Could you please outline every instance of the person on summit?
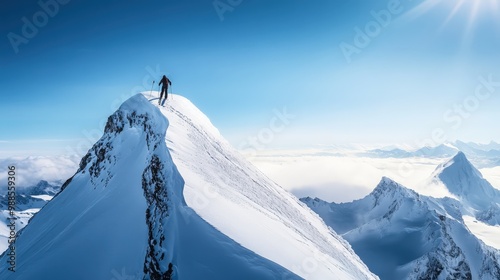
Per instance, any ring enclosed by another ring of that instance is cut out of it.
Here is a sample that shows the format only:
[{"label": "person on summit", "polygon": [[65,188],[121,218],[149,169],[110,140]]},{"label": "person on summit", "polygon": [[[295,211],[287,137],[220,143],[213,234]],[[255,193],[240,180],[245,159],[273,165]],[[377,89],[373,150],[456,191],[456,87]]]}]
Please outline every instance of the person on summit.
[{"label": "person on summit", "polygon": [[170,80],[165,76],[167,75],[163,75],[162,79],[161,80],[158,85],[162,85],[162,86],[160,94],[160,98],[158,104],[161,104],[161,101],[164,94],[165,94],[164,102],[167,99],[168,95],[168,86],[172,84]]}]

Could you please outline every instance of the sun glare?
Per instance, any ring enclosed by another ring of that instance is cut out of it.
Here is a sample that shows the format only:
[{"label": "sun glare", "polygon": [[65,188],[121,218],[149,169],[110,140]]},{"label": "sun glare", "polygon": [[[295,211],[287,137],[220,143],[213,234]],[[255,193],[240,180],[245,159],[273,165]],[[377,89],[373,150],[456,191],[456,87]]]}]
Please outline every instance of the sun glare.
[{"label": "sun glare", "polygon": [[493,19],[496,23],[497,27],[500,26],[499,0],[425,0],[406,14],[411,19],[415,19],[427,13],[436,9],[440,9],[444,15],[443,25],[437,30],[443,31],[450,25],[452,21],[463,21],[461,25],[464,30],[464,39],[470,38],[479,19],[488,18]]}]

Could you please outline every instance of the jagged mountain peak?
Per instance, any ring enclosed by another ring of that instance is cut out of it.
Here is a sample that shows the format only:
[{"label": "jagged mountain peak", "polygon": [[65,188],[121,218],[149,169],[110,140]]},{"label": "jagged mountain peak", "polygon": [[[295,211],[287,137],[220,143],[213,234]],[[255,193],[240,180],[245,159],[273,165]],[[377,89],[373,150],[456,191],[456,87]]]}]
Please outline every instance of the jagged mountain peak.
[{"label": "jagged mountain peak", "polygon": [[395,181],[388,177],[384,176],[383,176],[378,184],[376,188],[386,188],[390,187],[397,188],[401,188],[404,186],[402,186]]},{"label": "jagged mountain peak", "polygon": [[418,194],[412,190],[409,189],[400,184],[388,177],[384,176],[373,191],[368,195],[373,197],[377,200],[384,196],[389,196],[393,198],[402,197],[418,197]]},{"label": "jagged mountain peak", "polygon": [[157,107],[152,106],[146,98],[141,93],[133,96],[123,103],[116,112],[109,117],[104,130],[104,136],[108,139],[116,134],[120,133],[124,130],[135,130],[131,133],[145,133],[149,144],[151,139],[147,138],[150,136],[156,135],[164,138],[169,123]]},{"label": "jagged mountain peak", "polygon": [[470,170],[471,169],[476,170],[476,169],[473,165],[468,159],[466,155],[461,151],[459,151],[454,157],[445,164],[446,166],[446,168],[448,168],[452,166],[459,166],[462,168]]},{"label": "jagged mountain peak", "polygon": [[441,178],[446,177],[456,177],[456,175],[474,177],[482,178],[482,174],[476,169],[463,152],[459,151],[456,155],[449,160],[443,164],[439,165],[434,172],[434,176]]},{"label": "jagged mountain peak", "polygon": [[418,194],[410,190],[388,178],[384,177],[372,193],[363,199],[347,203],[325,205],[312,199],[301,200],[318,213],[325,221],[329,225],[345,237],[369,267],[382,279],[497,279],[500,274],[500,269],[497,263],[498,253],[480,242],[468,229],[463,223],[461,211],[457,206],[459,202],[449,198],[440,200]]},{"label": "jagged mountain peak", "polygon": [[127,147],[130,151],[134,148],[144,148],[139,146],[144,142],[146,151],[152,152],[162,145],[169,123],[157,107],[152,106],[146,98],[141,94],[137,94],[125,101],[108,119],[105,127],[103,136],[98,140],[81,160],[76,174],[67,180],[61,187],[62,191],[72,182],[73,178],[79,174],[90,174],[90,181],[95,186],[99,185],[106,186],[115,174],[114,167],[118,158],[123,157],[123,147]]},{"label": "jagged mountain peak", "polygon": [[50,195],[52,196],[56,194],[59,190],[59,186],[55,184],[49,182],[45,180],[40,180],[36,185],[24,188],[17,192],[27,195]]},{"label": "jagged mountain peak", "polygon": [[430,180],[432,183],[441,184],[453,195],[454,195],[464,203],[478,210],[482,211],[494,204],[500,202],[500,192],[496,189],[486,180],[483,177],[479,170],[471,163],[463,152],[458,152],[455,156],[443,164],[439,165],[433,173]]},{"label": "jagged mountain peak", "polygon": [[[234,151],[205,116],[188,99],[172,94],[164,107],[153,105],[157,99],[147,100],[144,95],[137,95],[130,98],[109,118],[103,135],[83,158],[75,175],[64,184],[64,189],[36,215],[18,237],[16,244],[18,254],[24,257],[18,261],[16,275],[6,272],[6,254],[0,256],[0,279],[65,279],[73,277],[84,279],[111,279],[116,272],[125,269],[131,275],[139,279],[330,279],[378,279],[368,269],[345,241],[329,228],[311,211],[290,194],[266,178]],[[314,261],[315,269],[311,270],[303,265],[305,259]],[[64,266],[64,276],[59,268]]]}]

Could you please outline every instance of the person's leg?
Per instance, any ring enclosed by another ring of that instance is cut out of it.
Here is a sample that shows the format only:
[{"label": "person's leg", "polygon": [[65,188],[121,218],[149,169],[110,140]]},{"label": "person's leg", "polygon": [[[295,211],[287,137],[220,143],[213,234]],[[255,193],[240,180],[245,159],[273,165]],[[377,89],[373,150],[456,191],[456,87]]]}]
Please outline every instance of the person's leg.
[{"label": "person's leg", "polygon": [[159,105],[160,104],[164,94],[165,90],[165,89],[163,86],[160,93]]}]

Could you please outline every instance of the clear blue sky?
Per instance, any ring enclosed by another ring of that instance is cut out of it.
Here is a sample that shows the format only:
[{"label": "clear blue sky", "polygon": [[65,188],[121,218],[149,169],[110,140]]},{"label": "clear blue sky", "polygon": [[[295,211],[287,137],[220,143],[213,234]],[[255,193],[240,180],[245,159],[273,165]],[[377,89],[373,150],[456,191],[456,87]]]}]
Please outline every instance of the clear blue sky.
[{"label": "clear blue sky", "polygon": [[[495,87],[488,97],[475,103],[474,92],[480,83],[479,76],[500,82],[500,16],[497,0],[436,1],[286,0],[221,0],[217,9],[212,0],[121,1],[70,0],[43,0],[39,1],[2,1],[0,12],[1,29],[0,82],[2,99],[0,103],[0,151],[4,154],[30,154],[63,153],[97,130],[119,101],[149,84],[152,78],[147,69],[159,69],[171,78],[174,92],[189,97],[236,147],[268,128],[276,110],[284,108],[295,117],[283,131],[275,131],[271,142],[266,140],[265,147],[280,147],[343,143],[414,143],[430,137],[435,128],[442,129],[448,138],[486,142],[500,139],[500,132],[496,128],[500,119],[500,88]],[[54,11],[57,2],[57,11],[48,16],[39,3],[46,3]],[[455,105],[465,103],[468,110],[458,115]],[[35,25],[35,33],[27,27],[26,21]]]}]

